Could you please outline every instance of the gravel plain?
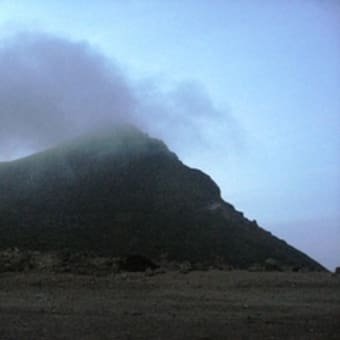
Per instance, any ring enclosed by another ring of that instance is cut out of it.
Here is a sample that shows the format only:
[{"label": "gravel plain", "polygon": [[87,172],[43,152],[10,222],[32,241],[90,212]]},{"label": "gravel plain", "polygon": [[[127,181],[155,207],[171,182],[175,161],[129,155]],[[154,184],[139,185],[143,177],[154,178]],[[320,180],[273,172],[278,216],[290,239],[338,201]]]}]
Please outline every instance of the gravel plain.
[{"label": "gravel plain", "polygon": [[195,339],[199,340],[240,339],[340,339],[340,276],[324,272],[304,273],[227,271],[211,270],[209,271],[195,271],[185,274],[175,271],[154,275],[142,273],[122,273],[103,276],[46,273],[36,272],[0,274],[0,340],[74,339],[78,340],[133,339]]}]

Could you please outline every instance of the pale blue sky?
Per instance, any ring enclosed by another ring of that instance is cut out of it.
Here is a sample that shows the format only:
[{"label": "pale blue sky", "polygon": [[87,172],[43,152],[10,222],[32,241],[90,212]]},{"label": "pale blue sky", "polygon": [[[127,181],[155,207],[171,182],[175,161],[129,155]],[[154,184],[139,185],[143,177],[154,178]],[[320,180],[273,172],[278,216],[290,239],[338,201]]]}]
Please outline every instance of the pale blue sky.
[{"label": "pale blue sky", "polygon": [[[175,105],[169,104],[166,109],[173,107],[176,112],[176,124],[164,125],[170,132],[159,126],[153,126],[147,117],[145,125],[150,132],[163,138],[185,163],[203,169],[213,177],[221,188],[224,198],[252,219],[257,219],[262,226],[296,246],[331,268],[340,264],[340,154],[340,2],[329,0],[276,1],[272,0],[226,1],[211,0],[157,1],[29,1],[0,1],[0,39],[9,37],[16,32],[41,31],[74,41],[87,41],[96,52],[119,64],[125,74],[140,87],[143,82],[154,88],[156,93],[172,93],[177,91]],[[198,131],[185,138],[179,123],[181,116],[184,122],[190,116],[190,123]],[[188,107],[177,105],[193,95],[185,87],[196,89]],[[195,113],[202,107],[207,107],[208,114]],[[159,96],[160,100],[169,100],[169,95]],[[196,95],[202,93],[203,101]]]}]

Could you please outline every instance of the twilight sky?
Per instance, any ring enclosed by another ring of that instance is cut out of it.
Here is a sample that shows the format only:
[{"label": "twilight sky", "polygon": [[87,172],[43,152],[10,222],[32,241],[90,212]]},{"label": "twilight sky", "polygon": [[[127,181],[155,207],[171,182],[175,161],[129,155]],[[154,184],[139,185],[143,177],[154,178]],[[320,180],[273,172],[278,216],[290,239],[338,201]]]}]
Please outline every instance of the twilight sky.
[{"label": "twilight sky", "polygon": [[154,0],[78,1],[0,0],[0,161],[13,159],[45,148],[72,136],[109,123],[131,122],[166,142],[186,164],[204,170],[219,184],[224,198],[262,226],[332,269],[340,264],[340,20],[340,2],[335,0],[299,0],[294,1],[254,0],[245,1],[207,0]]}]

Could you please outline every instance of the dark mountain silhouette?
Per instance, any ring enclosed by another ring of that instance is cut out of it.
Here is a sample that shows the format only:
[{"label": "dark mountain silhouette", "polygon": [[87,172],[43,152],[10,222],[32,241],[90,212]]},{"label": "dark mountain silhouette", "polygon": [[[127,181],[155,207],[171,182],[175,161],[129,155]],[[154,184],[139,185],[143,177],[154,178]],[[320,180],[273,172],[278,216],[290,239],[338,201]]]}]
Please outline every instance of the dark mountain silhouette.
[{"label": "dark mountain silhouette", "polygon": [[17,247],[28,249],[49,250],[71,249],[75,251],[93,251],[101,255],[124,256],[136,254],[158,260],[165,253],[170,260],[210,263],[217,260],[241,268],[257,263],[264,263],[269,257],[286,265],[305,267],[315,270],[324,269],[318,263],[247,219],[231,205],[223,201],[218,187],[209,176],[198,170],[187,167],[159,140],[154,139],[132,127],[123,127],[79,138],[46,151],[15,161],[0,163],[0,248]]}]

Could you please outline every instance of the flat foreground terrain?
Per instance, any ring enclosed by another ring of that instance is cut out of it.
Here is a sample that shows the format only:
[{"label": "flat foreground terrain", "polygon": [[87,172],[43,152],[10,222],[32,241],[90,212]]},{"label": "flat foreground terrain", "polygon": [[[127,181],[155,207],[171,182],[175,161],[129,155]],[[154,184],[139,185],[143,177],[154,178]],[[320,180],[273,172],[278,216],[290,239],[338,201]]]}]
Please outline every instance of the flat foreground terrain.
[{"label": "flat foreground terrain", "polygon": [[74,339],[78,340],[127,339],[263,339],[340,339],[340,276],[332,276],[328,273],[258,273],[242,271],[207,271],[184,274],[177,272],[170,272],[153,276],[147,276],[141,273],[125,273],[101,277],[66,274],[28,273],[6,273],[0,275],[0,340]]}]

